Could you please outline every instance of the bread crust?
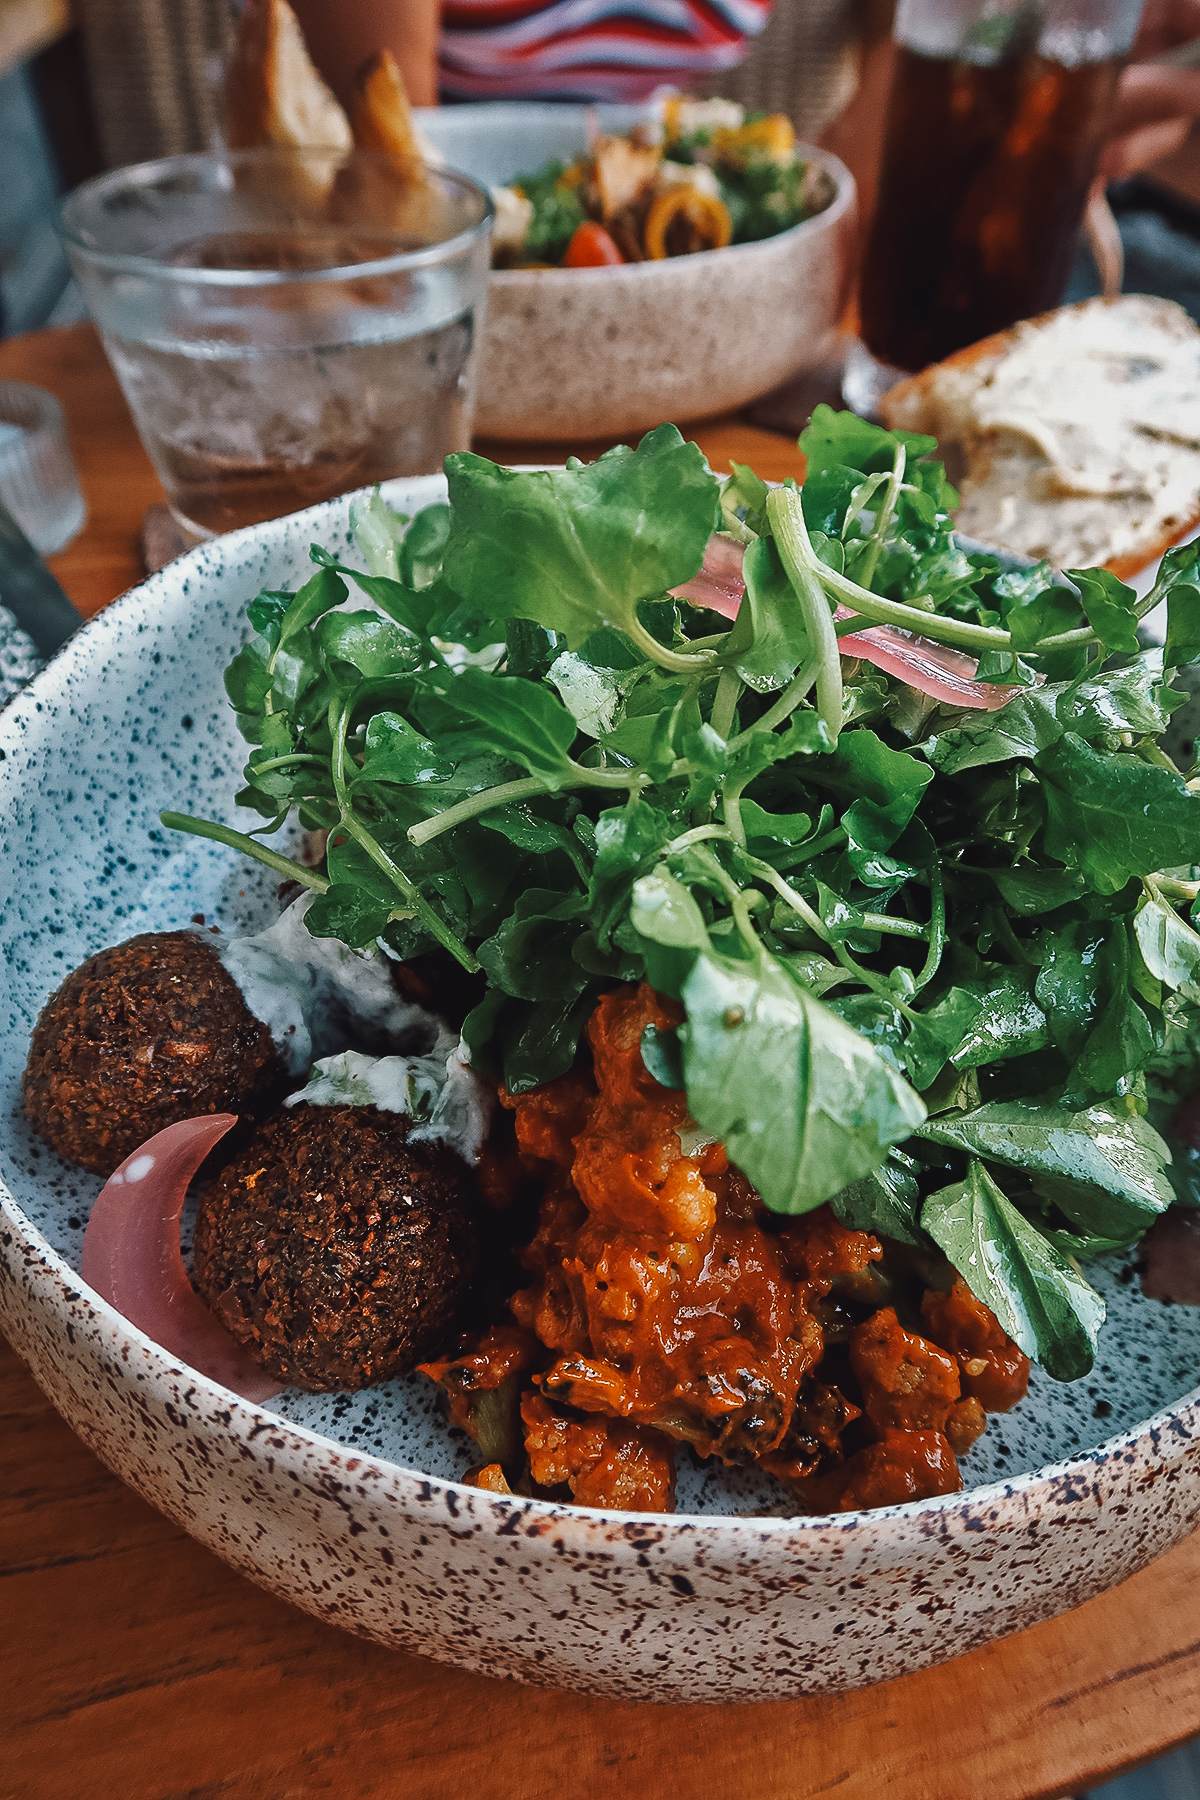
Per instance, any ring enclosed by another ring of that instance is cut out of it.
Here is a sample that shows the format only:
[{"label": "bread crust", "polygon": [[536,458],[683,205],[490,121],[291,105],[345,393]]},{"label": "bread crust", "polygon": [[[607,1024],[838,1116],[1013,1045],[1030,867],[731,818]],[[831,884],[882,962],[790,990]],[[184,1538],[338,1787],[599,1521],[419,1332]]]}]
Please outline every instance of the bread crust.
[{"label": "bread crust", "polygon": [[312,63],[298,22],[286,0],[246,0],[227,74],[225,100],[227,141],[231,149],[267,147],[344,151],[351,147],[352,137],[346,114]]},{"label": "bread crust", "polygon": [[[960,374],[963,382],[961,397],[965,398],[1030,330],[1043,329],[1065,315],[1082,313],[1087,308],[1120,306],[1130,296],[1117,296],[1110,300],[1094,299],[1050,311],[972,344],[891,388],[879,402],[880,415],[889,428],[921,432],[936,436],[942,446],[956,445],[967,455],[968,479],[973,489],[981,488],[993,475],[993,455],[1000,431],[963,428],[967,421],[955,416],[957,408],[953,377]],[[1101,565],[1124,581],[1148,566],[1200,524],[1200,491],[1190,507],[1176,514],[1133,550],[1111,555]],[[1175,322],[1180,309],[1163,301],[1164,318]],[[945,393],[950,377],[949,404]]]}]

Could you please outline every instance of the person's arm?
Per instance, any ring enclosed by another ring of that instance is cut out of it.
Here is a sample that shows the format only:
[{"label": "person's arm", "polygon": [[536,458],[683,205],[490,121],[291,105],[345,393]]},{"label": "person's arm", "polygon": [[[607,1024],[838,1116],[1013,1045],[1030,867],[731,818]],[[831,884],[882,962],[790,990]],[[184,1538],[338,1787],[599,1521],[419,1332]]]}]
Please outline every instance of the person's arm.
[{"label": "person's arm", "polygon": [[440,0],[290,0],[314,62],[343,105],[349,108],[354,74],[371,55],[383,49],[390,50],[399,65],[411,104],[421,106],[437,104],[437,43]]},{"label": "person's arm", "polygon": [[1200,68],[1194,55],[1179,58],[1183,45],[1194,50],[1200,40],[1200,0],[1148,0],[1129,64],[1122,78],[1113,130],[1101,161],[1101,176],[1110,181],[1136,173],[1182,145],[1200,114]]}]

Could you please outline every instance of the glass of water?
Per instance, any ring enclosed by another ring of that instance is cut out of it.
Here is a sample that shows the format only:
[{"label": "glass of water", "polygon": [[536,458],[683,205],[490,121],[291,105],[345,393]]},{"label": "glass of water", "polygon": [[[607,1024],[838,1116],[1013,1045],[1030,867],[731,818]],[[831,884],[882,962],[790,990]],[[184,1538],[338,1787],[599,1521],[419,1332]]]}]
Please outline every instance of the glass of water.
[{"label": "glass of water", "polygon": [[180,526],[197,539],[284,514],[389,477],[435,472],[448,452],[469,447],[477,358],[490,264],[491,198],[477,182],[447,169],[429,169],[420,188],[405,185],[384,152],[252,150],[173,157],[108,173],[79,187],[62,205],[62,228],[71,261],[142,439]]}]

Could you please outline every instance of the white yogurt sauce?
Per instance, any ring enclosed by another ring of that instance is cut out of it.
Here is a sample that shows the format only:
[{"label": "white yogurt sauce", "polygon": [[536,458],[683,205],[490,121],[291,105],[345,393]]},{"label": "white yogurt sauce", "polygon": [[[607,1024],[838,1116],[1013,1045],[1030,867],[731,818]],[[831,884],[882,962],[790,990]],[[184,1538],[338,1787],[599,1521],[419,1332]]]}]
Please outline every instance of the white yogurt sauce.
[{"label": "white yogurt sauce", "polygon": [[411,1117],[417,1122],[408,1141],[441,1141],[457,1151],[468,1163],[475,1163],[489,1127],[493,1102],[492,1094],[470,1071],[469,1055],[458,1034],[443,1028],[433,1048],[426,1055],[373,1057],[352,1050],[317,1061],[307,1086],[287,1099],[284,1104],[372,1106]]},{"label": "white yogurt sauce", "polygon": [[[312,937],[303,921],[314,896],[308,893],[291,904],[274,924],[254,936],[220,942],[206,938],[241,991],[249,1011],[267,1026],[290,1077],[311,1074],[307,1087],[289,1097],[284,1104],[376,1106],[415,1119],[412,1141],[442,1141],[475,1163],[490,1123],[494,1097],[470,1069],[468,1052],[459,1035],[426,1009],[402,999],[393,986],[387,958],[378,950],[354,951],[336,939]],[[358,1047],[365,1044],[372,1050],[398,1053],[371,1056]]]},{"label": "white yogurt sauce", "polygon": [[237,985],[251,1013],[266,1025],[290,1076],[304,1076],[314,1061],[355,1046],[378,1050],[429,1051],[444,1028],[441,1021],[425,1009],[403,999],[393,986],[387,960],[378,950],[354,951],[336,939],[312,936],[303,921],[314,896],[306,894],[289,906],[272,926],[254,936],[224,941],[206,938]]}]

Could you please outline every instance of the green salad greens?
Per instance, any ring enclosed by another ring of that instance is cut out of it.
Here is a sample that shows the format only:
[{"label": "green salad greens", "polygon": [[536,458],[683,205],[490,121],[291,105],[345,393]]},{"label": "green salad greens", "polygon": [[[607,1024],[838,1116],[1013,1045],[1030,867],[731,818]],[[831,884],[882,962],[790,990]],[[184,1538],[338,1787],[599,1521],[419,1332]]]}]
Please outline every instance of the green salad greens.
[{"label": "green salad greens", "polygon": [[[780,1214],[831,1204],[843,1221],[945,1254],[1023,1349],[1064,1380],[1089,1369],[1104,1308],[1079,1268],[1085,1258],[1135,1242],[1172,1201],[1200,1202],[1195,1169],[1166,1139],[1175,1105],[1200,1079],[1200,780],[1166,756],[1159,740],[1184,696],[1172,678],[1200,656],[1200,548],[1173,550],[1145,601],[1106,572],[1015,568],[959,545],[934,442],[820,408],[803,437],[807,482],[770,489],[743,466],[721,481],[673,426],[563,471],[514,473],[470,453],[448,457],[449,502],[401,520],[375,496],[353,515],[367,575],[314,545],[315,572],[298,593],[262,592],[248,608],[256,635],[227,670],[226,687],[251,750],[239,799],[273,833],[288,817],[330,834],[322,873],[225,827],[167,813],[165,823],[236,845],[316,891],[310,930],[405,957],[437,950],[485,978],[463,1031],[476,1069],[523,1093],[571,1068],[597,997],[609,984],[646,979],[687,1011],[678,1033],[649,1033],[642,1054],[656,1080],[686,1088],[691,1114]],[[959,699],[840,653],[839,637],[882,623],[890,645],[978,671]],[[715,531],[744,546],[745,595],[735,622],[669,594],[697,574]],[[1138,618],[1166,599],[1166,648],[1139,647]]]}]

